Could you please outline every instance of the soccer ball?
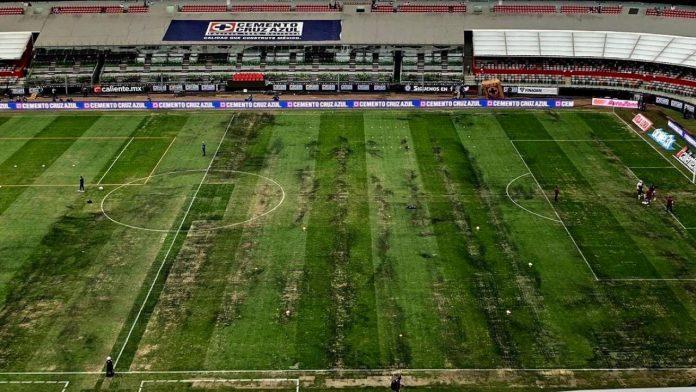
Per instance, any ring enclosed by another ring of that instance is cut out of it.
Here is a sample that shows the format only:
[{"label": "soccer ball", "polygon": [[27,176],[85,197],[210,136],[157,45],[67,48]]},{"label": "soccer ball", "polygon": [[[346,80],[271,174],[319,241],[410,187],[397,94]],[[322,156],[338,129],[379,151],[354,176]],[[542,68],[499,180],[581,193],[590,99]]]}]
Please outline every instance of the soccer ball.
[{"label": "soccer ball", "polygon": [[103,186],[99,186],[98,190],[99,188],[99,190],[103,190]]}]

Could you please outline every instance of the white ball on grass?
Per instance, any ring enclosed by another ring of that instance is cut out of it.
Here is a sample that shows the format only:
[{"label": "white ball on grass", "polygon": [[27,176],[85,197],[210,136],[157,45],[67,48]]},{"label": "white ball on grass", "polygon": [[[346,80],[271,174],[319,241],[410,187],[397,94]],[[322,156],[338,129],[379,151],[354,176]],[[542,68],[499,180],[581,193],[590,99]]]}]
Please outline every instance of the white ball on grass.
[{"label": "white ball on grass", "polygon": [[534,265],[530,262],[529,264],[528,262],[528,266],[531,267]]},{"label": "white ball on grass", "polygon": [[510,310],[506,310],[506,314],[509,315],[511,314],[511,311]]},{"label": "white ball on grass", "polygon": [[476,226],[476,230],[479,230],[481,228],[478,226]]},{"label": "white ball on grass", "polygon": [[102,190],[104,189],[103,186],[98,186],[100,187],[97,189]]}]

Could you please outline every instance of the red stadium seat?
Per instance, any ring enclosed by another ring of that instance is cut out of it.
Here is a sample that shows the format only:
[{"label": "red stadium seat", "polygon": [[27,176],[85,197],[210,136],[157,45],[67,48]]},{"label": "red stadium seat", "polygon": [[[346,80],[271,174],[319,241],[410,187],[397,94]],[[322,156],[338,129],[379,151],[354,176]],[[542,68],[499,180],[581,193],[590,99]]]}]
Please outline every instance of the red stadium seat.
[{"label": "red stadium seat", "polygon": [[127,8],[127,12],[130,13],[145,13],[149,12],[149,7],[143,6],[130,6]]},{"label": "red stadium seat", "polygon": [[1,8],[0,9],[0,15],[20,15],[24,14],[24,9],[19,7],[3,7]]},{"label": "red stadium seat", "polygon": [[263,73],[237,73],[232,75],[232,81],[237,82],[261,82],[265,80],[265,77]]},{"label": "red stadium seat", "polygon": [[291,10],[290,5],[236,5],[232,7],[232,12],[290,12]]},{"label": "red stadium seat", "polygon": [[499,13],[510,13],[523,14],[540,13],[544,14],[551,13],[556,13],[556,6],[542,6],[520,5],[494,5],[494,12]]},{"label": "red stadium seat", "polygon": [[180,10],[180,12],[202,13],[211,12],[227,12],[227,5],[183,5]]},{"label": "red stadium seat", "polygon": [[582,6],[563,5],[561,8],[561,13],[574,14],[588,14],[592,13],[605,14],[620,14],[623,8],[620,6]]},{"label": "red stadium seat", "polygon": [[688,18],[692,19],[696,18],[696,11],[685,10],[679,9],[664,9],[652,8],[647,10],[646,11],[646,15],[651,16],[659,16],[673,18]]},{"label": "red stadium seat", "polygon": [[337,7],[333,8],[327,5],[297,5],[295,9],[298,12],[337,12],[341,11],[341,9]]},{"label": "red stadium seat", "polygon": [[56,14],[85,14],[102,13],[102,7],[98,6],[59,6],[51,8],[51,13]]},{"label": "red stadium seat", "polygon": [[454,12],[461,13],[466,12],[466,6],[462,5],[403,5],[398,8],[398,12],[408,12],[443,13]]}]

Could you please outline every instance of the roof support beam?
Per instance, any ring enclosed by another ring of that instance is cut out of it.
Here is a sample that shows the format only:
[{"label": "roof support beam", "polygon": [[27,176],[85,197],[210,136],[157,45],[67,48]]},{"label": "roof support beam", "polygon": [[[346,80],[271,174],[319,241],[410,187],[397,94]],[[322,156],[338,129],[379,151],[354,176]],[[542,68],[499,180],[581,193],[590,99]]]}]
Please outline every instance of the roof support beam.
[{"label": "roof support beam", "polygon": [[669,47],[672,43],[676,37],[672,37],[668,43],[655,55],[651,61],[653,61],[653,62]]},{"label": "roof support beam", "polygon": [[642,36],[638,35],[635,43],[627,59],[630,60],[632,59],[633,55],[634,52]]}]

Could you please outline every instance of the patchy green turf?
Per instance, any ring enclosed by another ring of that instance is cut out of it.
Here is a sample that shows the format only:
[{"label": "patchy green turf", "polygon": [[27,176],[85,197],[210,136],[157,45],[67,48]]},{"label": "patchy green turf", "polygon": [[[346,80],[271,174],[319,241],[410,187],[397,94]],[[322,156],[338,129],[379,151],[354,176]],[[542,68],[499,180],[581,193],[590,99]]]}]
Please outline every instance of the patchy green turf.
[{"label": "patchy green turf", "polygon": [[[1,381],[71,380],[70,388],[89,390],[239,390],[239,381],[196,381],[197,370],[286,370],[281,376],[310,376],[303,385],[315,389],[378,387],[393,369],[517,369],[694,367],[696,355],[696,229],[694,187],[670,158],[619,120],[631,113],[514,111],[484,112],[341,111],[288,113],[173,113],[0,115],[0,345],[0,372],[100,371],[107,354],[118,360],[119,379],[106,380],[97,375],[0,375],[0,392],[8,385],[27,390],[60,390],[64,384],[3,384]],[[571,382],[588,387],[617,385],[595,374],[536,372],[527,375],[450,373],[433,370],[420,385],[427,390],[447,390],[449,384],[561,388]],[[627,376],[633,386],[682,385],[689,375],[655,376],[648,372]],[[633,195],[638,178],[658,186],[658,201],[643,207]],[[665,213],[661,201],[669,193],[678,200],[674,216]],[[357,369],[354,373],[311,373],[312,369]],[[220,380],[245,378],[234,373],[207,374]],[[80,174],[88,181],[86,193],[75,192]],[[294,390],[294,385],[258,385],[250,387]],[[553,202],[553,187],[560,187],[560,201]],[[200,154],[205,141],[209,155]]]}]

